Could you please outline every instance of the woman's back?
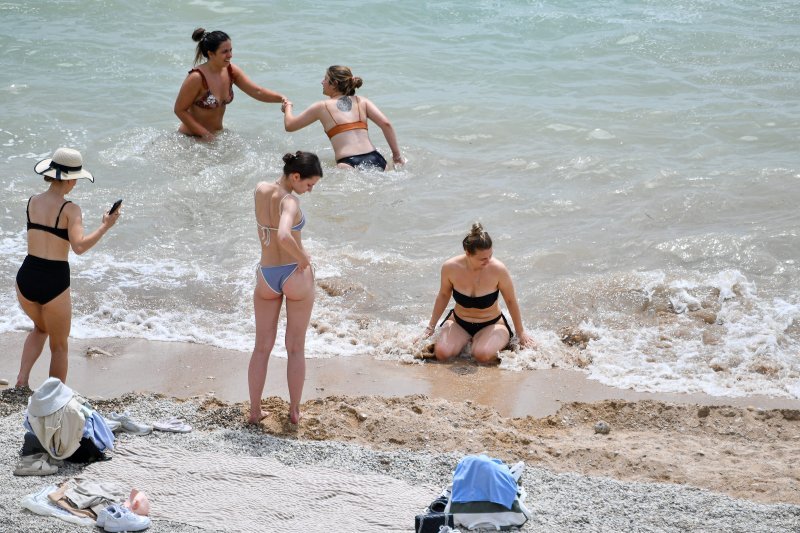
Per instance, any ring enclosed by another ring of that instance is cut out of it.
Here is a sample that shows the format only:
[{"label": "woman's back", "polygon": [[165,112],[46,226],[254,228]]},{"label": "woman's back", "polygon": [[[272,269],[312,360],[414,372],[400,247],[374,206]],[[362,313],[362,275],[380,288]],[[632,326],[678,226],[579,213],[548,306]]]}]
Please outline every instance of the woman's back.
[{"label": "woman's back", "polygon": [[57,260],[66,260],[69,252],[69,241],[67,237],[68,217],[64,211],[68,211],[71,203],[56,195],[41,193],[30,198],[27,208],[27,214],[28,230],[27,234],[28,248],[28,254],[46,259]]},{"label": "woman's back", "polygon": [[330,140],[337,157],[373,151],[374,147],[368,135],[367,108],[366,100],[357,96],[343,96],[337,99],[331,99],[320,101],[323,108],[320,117],[323,127]]},{"label": "woman's back", "polygon": [[295,261],[293,257],[281,246],[278,236],[278,231],[281,215],[287,207],[287,203],[294,201],[297,205],[297,212],[292,223],[291,234],[297,244],[302,248],[300,232],[304,223],[304,217],[299,207],[299,203],[293,195],[284,191],[276,184],[262,182],[257,185],[255,192],[255,214],[261,248],[261,264],[265,266],[287,264]]}]

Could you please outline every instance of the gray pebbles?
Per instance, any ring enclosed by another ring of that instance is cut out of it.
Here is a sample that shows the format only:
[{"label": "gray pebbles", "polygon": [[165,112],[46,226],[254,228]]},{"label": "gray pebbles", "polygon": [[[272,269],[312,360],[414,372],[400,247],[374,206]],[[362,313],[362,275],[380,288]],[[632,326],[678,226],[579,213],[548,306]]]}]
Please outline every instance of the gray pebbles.
[{"label": "gray pebbles", "polygon": [[[521,481],[528,493],[526,504],[534,516],[521,531],[542,532],[681,532],[689,531],[757,533],[800,532],[800,506],[779,504],[760,504],[682,485],[621,482],[607,478],[557,473],[528,465]],[[127,395],[121,399],[96,403],[97,410],[104,414],[127,409],[136,419],[147,422],[175,416],[184,418],[196,430],[176,440],[174,435],[156,432],[146,437],[120,436],[117,446],[123,447],[129,438],[171,439],[189,450],[206,450],[251,456],[270,456],[287,465],[318,465],[347,471],[379,473],[412,483],[441,487],[448,483],[453,470],[461,455],[457,453],[440,454],[374,450],[351,444],[329,441],[301,441],[273,436],[229,419],[234,410],[229,410],[227,424],[218,424],[200,408],[201,400],[180,402],[152,395],[140,396]],[[12,475],[24,433],[21,423],[24,404],[4,391],[0,399],[0,532],[82,532],[88,530],[53,518],[37,516],[19,507],[21,498],[45,485],[80,475],[81,466],[69,465],[50,477],[16,477]],[[195,527],[155,520],[149,532],[199,532]],[[327,523],[325,516],[319,516],[319,532],[339,532],[335,524]],[[279,524],[254,524],[252,531],[283,531]],[[413,531],[414,516],[409,514],[407,531]],[[439,495],[433,491],[431,501]]]}]

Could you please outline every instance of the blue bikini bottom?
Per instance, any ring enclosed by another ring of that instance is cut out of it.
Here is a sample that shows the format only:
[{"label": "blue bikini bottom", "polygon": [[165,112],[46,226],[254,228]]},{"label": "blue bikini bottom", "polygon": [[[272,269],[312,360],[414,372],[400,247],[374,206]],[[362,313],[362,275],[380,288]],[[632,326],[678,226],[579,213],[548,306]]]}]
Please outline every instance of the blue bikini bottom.
[{"label": "blue bikini bottom", "polygon": [[288,264],[275,266],[259,266],[260,271],[265,282],[276,294],[283,294],[283,287],[287,280],[297,269],[297,263],[292,263]]}]

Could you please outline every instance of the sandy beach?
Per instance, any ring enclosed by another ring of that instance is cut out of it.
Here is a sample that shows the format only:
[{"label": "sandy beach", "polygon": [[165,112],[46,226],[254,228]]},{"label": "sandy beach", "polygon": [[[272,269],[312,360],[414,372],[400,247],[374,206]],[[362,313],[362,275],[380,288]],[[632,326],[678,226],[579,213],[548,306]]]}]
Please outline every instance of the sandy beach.
[{"label": "sandy beach", "polygon": [[[99,412],[127,410],[146,422],[170,415],[183,416],[196,429],[189,435],[154,434],[146,437],[120,436],[112,462],[70,467],[49,478],[15,478],[11,474],[21,442],[24,399],[6,386],[0,390],[2,444],[3,522],[14,531],[65,531],[74,526],[19,510],[20,498],[47,483],[81,475],[110,475],[124,482],[135,480],[154,498],[153,531],[231,530],[238,531],[412,531],[413,517],[436,496],[462,455],[485,452],[508,462],[524,460],[528,468],[523,478],[534,515],[524,531],[797,531],[800,519],[800,401],[763,398],[715,398],[698,395],[653,395],[606,388],[567,371],[512,373],[469,363],[412,365],[361,359],[310,360],[302,421],[296,428],[286,422],[285,360],[273,358],[263,408],[269,416],[257,427],[245,425],[247,354],[186,344],[113,339],[73,340],[69,385],[92,400]],[[213,497],[250,503],[236,512],[238,519],[222,523],[173,501],[176,493],[193,493],[185,502],[210,497],[201,490],[204,481],[217,476],[235,483],[227,490],[208,488]],[[304,487],[313,494],[324,479],[334,480],[326,495],[338,503],[331,508],[320,502],[301,513],[288,486]],[[1,377],[14,380],[23,334],[2,336]],[[292,481],[270,489],[264,477],[250,478],[258,468],[274,469],[277,464],[293,468]],[[269,493],[249,502],[246,489],[248,479]],[[44,378],[46,352],[31,377],[34,385]],[[221,464],[232,461],[222,472],[202,472],[201,464]],[[592,426],[602,419],[612,428],[608,435],[596,434]],[[391,513],[373,508],[382,496],[394,504]],[[196,470],[197,480],[185,487],[186,472]],[[141,460],[154,455],[161,461],[147,466]],[[159,468],[168,469],[163,478],[152,477]],[[270,526],[246,526],[260,522],[269,516]]]}]

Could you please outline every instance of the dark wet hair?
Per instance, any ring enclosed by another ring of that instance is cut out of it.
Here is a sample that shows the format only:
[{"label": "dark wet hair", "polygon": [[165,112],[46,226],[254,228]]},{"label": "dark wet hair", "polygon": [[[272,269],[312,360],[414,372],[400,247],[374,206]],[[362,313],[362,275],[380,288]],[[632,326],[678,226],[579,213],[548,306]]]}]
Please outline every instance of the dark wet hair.
[{"label": "dark wet hair", "polygon": [[208,32],[203,28],[196,28],[192,34],[192,39],[197,42],[196,53],[194,61],[195,65],[199,63],[201,57],[208,58],[208,52],[216,52],[220,45],[225,42],[231,39],[225,32],[219,30]]},{"label": "dark wet hair", "polygon": [[363,81],[361,77],[354,77],[349,67],[343,66],[335,65],[328,68],[326,74],[331,84],[340,92],[345,95],[350,96],[355,95],[355,90],[363,85]]},{"label": "dark wet hair", "polygon": [[472,227],[470,232],[462,241],[463,248],[468,255],[474,255],[479,250],[486,250],[492,248],[492,242],[491,238],[478,221],[472,225]]},{"label": "dark wet hair", "polygon": [[323,173],[319,159],[316,154],[309,152],[298,151],[295,153],[286,153],[283,157],[284,164],[283,173],[286,176],[292,173],[298,173],[301,179],[308,179],[317,176],[322,177]]}]

